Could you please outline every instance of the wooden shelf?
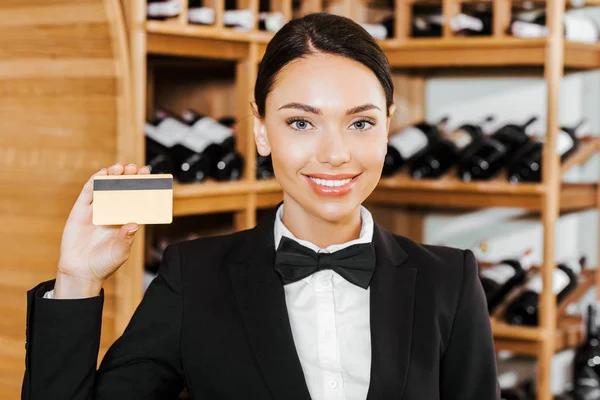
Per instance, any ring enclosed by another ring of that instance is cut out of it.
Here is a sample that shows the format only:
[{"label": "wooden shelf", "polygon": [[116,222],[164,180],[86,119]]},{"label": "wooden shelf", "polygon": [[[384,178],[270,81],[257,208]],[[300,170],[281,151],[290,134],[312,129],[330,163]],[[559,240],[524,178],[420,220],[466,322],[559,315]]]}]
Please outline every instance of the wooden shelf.
[{"label": "wooden shelf", "polygon": [[[525,183],[513,184],[509,182],[502,176],[489,181],[473,182],[462,182],[451,173],[439,179],[433,180],[414,180],[404,172],[393,177],[381,179],[379,184],[369,199],[376,203],[388,205],[397,205],[431,207],[454,208],[513,207],[537,211],[541,211],[543,197],[545,193],[545,186],[540,183]],[[597,183],[563,183],[560,194],[560,211],[567,211],[578,210],[596,207],[597,203],[596,197]]]},{"label": "wooden shelf", "polygon": [[[499,67],[510,66],[543,66],[549,41],[545,38],[535,39],[524,39],[507,36],[503,38],[483,38],[465,37],[443,38],[424,38],[404,40],[388,40],[380,44],[386,52],[392,66],[398,68],[409,68],[456,67],[473,66],[486,67],[495,66]],[[564,68],[587,69],[600,68],[600,44],[586,44],[565,42],[564,55]]]}]

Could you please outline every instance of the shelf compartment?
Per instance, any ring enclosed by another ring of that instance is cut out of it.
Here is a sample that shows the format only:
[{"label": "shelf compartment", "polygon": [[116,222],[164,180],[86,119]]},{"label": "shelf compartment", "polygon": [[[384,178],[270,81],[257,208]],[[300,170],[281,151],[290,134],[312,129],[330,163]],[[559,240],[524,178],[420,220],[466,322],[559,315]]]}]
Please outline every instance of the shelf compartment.
[{"label": "shelf compartment", "polygon": [[[465,37],[441,38],[425,38],[402,40],[387,40],[381,44],[389,59],[392,67],[402,68],[409,67],[443,67],[484,66],[544,66],[546,50],[549,42],[547,38],[526,39],[507,36],[502,38],[488,37],[483,38]],[[591,69],[600,67],[600,44],[588,44],[565,42],[565,59],[564,64],[566,68],[574,68]]]}]

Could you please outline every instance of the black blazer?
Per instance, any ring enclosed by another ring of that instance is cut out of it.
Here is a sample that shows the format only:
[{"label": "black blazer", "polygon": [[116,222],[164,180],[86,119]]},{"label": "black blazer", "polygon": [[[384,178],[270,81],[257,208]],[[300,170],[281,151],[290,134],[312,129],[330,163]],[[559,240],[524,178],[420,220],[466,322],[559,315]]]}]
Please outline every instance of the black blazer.
[{"label": "black blazer", "polygon": [[[53,288],[54,281],[43,282],[28,292],[26,362],[22,399],[175,399],[185,384],[193,399],[259,399],[306,400],[310,398],[291,332],[282,282],[272,267],[275,255],[273,229],[275,214],[273,210],[252,229],[226,235],[185,241],[169,245],[164,253],[158,276],[149,287],[122,336],[113,343],[96,371],[100,336],[103,295],[87,299],[59,300],[43,299],[44,292]],[[370,306],[372,352],[371,380],[367,399],[438,400],[499,400],[494,346],[485,298],[477,274],[477,264],[472,252],[450,248],[420,245],[404,237],[393,234],[375,222],[373,239],[378,263],[371,283]]]}]

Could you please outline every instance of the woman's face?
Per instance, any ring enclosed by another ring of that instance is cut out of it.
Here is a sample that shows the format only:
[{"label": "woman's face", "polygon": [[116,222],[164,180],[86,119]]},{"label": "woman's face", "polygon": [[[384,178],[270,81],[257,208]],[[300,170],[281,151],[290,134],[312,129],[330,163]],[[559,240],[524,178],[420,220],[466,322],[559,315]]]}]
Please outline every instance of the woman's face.
[{"label": "woman's face", "polygon": [[395,108],[391,106],[387,118],[385,96],[381,85],[373,72],[359,62],[335,55],[317,54],[290,63],[278,73],[273,88],[267,97],[264,121],[255,117],[255,139],[259,153],[264,156],[271,153],[275,175],[283,190],[286,204],[290,201],[295,202],[306,211],[326,221],[335,222],[349,216],[370,194],[376,186],[380,177],[386,153],[389,124]]}]

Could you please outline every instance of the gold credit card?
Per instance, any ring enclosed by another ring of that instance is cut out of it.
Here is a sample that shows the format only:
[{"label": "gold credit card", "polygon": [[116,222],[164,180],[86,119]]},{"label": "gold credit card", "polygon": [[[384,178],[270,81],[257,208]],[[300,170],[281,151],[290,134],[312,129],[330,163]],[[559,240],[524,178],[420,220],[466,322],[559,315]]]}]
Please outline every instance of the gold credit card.
[{"label": "gold credit card", "polygon": [[93,186],[93,225],[121,225],[131,222],[139,224],[167,224],[173,221],[173,174],[143,174],[139,175],[103,175],[94,177]]}]

